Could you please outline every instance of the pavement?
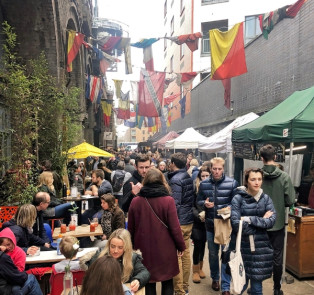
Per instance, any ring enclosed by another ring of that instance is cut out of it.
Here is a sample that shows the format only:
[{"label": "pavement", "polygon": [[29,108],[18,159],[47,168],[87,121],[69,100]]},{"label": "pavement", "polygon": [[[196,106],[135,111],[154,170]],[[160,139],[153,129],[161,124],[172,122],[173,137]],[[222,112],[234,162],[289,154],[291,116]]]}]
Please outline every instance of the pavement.
[{"label": "pavement", "polygon": [[[220,295],[221,291],[219,292],[212,290],[211,287],[212,280],[211,280],[209,275],[210,271],[209,272],[208,253],[208,249],[206,248],[204,260],[204,265],[203,269],[206,275],[206,278],[201,280],[201,283],[197,284],[193,283],[191,277],[192,279],[192,269],[191,271],[189,293],[189,295]],[[294,278],[294,282],[291,284],[287,284],[285,281],[282,285],[282,289],[285,295],[314,295],[314,278],[298,280],[297,278],[292,276],[292,278]],[[264,281],[263,284],[263,295],[273,295],[273,285],[272,278],[269,279]],[[193,251],[193,247],[191,244],[190,251],[192,256]],[[290,277],[291,277],[290,273],[285,273]],[[157,289],[160,295],[160,287]],[[246,290],[243,294],[247,294]]]}]

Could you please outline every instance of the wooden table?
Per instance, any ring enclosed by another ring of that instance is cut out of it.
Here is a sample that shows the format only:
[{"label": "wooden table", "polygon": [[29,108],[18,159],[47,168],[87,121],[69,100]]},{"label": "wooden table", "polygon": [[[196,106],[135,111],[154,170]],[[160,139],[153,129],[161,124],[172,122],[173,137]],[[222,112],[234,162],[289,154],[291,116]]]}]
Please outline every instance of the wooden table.
[{"label": "wooden table", "polygon": [[95,228],[95,232],[90,232],[90,225],[82,225],[76,227],[75,231],[69,231],[69,227],[67,227],[67,232],[65,233],[61,233],[61,228],[59,227],[54,229],[53,235],[53,239],[57,239],[59,236],[60,233],[63,236],[85,237],[98,236],[104,235],[102,230],[101,225],[99,225]]},{"label": "wooden table", "polygon": [[[26,259],[26,264],[31,264],[50,263],[55,263],[60,261],[65,260],[65,259],[64,255],[57,255],[57,251],[56,250],[54,251],[41,251],[39,256],[27,256]],[[89,252],[94,251],[96,251],[100,248],[96,247],[92,247],[90,248],[83,248],[83,250],[78,252],[77,254],[77,258],[78,258],[84,255]]]}]

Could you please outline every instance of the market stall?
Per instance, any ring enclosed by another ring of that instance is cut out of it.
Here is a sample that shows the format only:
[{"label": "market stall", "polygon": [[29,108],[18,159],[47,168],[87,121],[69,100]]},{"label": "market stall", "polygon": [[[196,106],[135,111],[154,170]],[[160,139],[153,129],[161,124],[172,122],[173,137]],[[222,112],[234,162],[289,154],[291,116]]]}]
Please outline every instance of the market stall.
[{"label": "market stall", "polygon": [[[233,130],[232,133],[232,143],[242,143],[252,145],[256,143],[279,143],[283,148],[283,154],[285,154],[285,146],[289,144],[289,159],[291,159],[294,151],[302,146],[308,148],[312,158],[309,162],[313,161],[314,123],[314,87],[300,91],[296,91],[281,103],[265,114],[252,122]],[[304,277],[304,272],[300,267],[296,267],[296,264],[301,265],[307,265],[306,272],[307,276],[314,276],[314,255],[302,255],[302,253],[308,253],[312,252],[313,243],[307,238],[307,242],[303,243],[303,236],[312,237],[314,234],[314,226],[295,226],[295,230],[290,232],[286,235],[287,241],[286,254],[287,258],[286,268],[300,277]],[[293,161],[289,161],[289,174],[292,176]],[[295,224],[301,224],[307,220],[304,216]],[[303,214],[307,214],[305,210]]]}]

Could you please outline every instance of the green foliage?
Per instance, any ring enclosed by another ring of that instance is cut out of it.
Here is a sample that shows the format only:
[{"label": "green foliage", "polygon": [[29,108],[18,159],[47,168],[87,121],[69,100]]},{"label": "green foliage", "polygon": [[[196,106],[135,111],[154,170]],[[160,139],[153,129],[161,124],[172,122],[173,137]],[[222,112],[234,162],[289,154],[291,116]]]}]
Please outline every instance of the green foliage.
[{"label": "green foliage", "polygon": [[80,89],[74,87],[69,89],[62,85],[58,85],[55,79],[50,75],[47,61],[43,52],[37,59],[30,60],[27,66],[21,63],[15,51],[16,35],[8,23],[3,22],[3,33],[6,38],[3,48],[2,65],[0,69],[0,99],[9,111],[10,121],[11,147],[11,159],[0,159],[0,163],[6,162],[6,166],[18,172],[16,177],[8,177],[6,185],[8,194],[6,198],[8,203],[19,201],[23,203],[29,201],[36,191],[37,179],[31,182],[29,178],[25,182],[18,178],[25,174],[22,167],[25,159],[30,158],[39,161],[47,159],[51,160],[53,167],[61,176],[66,163],[66,152],[73,144],[75,140],[82,133],[82,125],[79,119],[81,111],[79,105]]}]

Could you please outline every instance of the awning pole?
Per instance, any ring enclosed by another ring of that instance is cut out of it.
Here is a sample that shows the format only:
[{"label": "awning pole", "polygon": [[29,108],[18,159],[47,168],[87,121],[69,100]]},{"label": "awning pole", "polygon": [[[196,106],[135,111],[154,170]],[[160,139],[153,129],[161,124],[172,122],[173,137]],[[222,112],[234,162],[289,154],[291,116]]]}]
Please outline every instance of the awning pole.
[{"label": "awning pole", "polygon": [[[282,281],[286,280],[286,282],[290,284],[294,282],[294,280],[293,278],[289,278],[288,280],[288,276],[286,274],[286,263],[287,245],[287,234],[288,234],[287,230],[289,214],[289,207],[286,207],[285,210],[285,233],[284,244],[283,263],[283,272]],[[290,143],[289,160],[289,171],[288,173],[291,179],[292,179],[292,160],[294,143],[292,142]]]}]

